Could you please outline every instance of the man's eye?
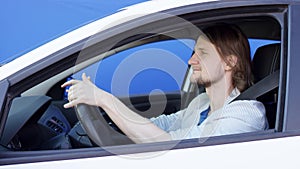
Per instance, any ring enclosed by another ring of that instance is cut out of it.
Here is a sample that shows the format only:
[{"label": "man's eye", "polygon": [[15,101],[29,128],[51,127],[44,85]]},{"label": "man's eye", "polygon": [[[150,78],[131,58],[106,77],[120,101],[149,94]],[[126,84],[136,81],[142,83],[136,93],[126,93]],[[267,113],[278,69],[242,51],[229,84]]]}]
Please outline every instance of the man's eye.
[{"label": "man's eye", "polygon": [[203,57],[201,56],[206,55],[209,54],[205,51],[201,49],[197,49],[194,51],[198,57]]},{"label": "man's eye", "polygon": [[208,53],[206,51],[200,50],[200,54],[202,55],[206,55]]}]

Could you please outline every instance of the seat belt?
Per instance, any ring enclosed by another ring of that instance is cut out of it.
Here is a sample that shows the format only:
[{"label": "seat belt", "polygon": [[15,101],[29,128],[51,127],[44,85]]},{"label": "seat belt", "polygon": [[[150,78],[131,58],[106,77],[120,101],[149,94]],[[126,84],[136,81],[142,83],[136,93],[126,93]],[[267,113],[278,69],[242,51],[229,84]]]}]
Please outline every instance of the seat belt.
[{"label": "seat belt", "polygon": [[279,70],[276,70],[276,71],[269,75],[264,78],[241,93],[238,97],[231,101],[232,102],[238,100],[254,100],[258,97],[274,89],[279,86]]}]

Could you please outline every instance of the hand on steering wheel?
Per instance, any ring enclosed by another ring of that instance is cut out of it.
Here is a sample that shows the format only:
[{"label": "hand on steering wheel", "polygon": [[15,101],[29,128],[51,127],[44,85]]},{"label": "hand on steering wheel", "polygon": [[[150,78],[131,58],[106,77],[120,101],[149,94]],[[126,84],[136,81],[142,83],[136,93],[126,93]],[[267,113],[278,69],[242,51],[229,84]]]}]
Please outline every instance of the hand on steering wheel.
[{"label": "hand on steering wheel", "polygon": [[126,136],[113,129],[106,121],[103,117],[98,107],[84,104],[78,104],[76,107],[76,112],[77,116],[81,123],[84,129],[87,133],[91,140],[99,146],[108,146],[117,145],[130,144],[135,143]]},{"label": "hand on steering wheel", "polygon": [[83,72],[82,77],[82,81],[78,80],[72,80],[65,83],[61,87],[71,86],[68,92],[68,98],[69,102],[63,106],[66,108],[75,107],[77,116],[82,125],[82,126],[87,133],[90,138],[99,146],[105,146],[126,144],[133,143],[128,137],[118,132],[111,127],[106,121],[103,117],[97,105],[97,100],[100,96],[102,91],[97,88],[96,85],[91,82],[89,77],[87,77]]}]

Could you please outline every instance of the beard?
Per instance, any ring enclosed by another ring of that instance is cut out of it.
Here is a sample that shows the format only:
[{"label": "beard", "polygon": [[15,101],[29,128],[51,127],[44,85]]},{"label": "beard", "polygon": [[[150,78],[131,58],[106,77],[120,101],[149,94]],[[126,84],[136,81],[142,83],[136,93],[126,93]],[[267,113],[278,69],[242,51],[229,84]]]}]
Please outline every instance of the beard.
[{"label": "beard", "polygon": [[202,77],[196,77],[198,78],[191,76],[190,81],[194,84],[200,86],[207,87],[211,86],[211,81],[207,79],[205,79]]}]

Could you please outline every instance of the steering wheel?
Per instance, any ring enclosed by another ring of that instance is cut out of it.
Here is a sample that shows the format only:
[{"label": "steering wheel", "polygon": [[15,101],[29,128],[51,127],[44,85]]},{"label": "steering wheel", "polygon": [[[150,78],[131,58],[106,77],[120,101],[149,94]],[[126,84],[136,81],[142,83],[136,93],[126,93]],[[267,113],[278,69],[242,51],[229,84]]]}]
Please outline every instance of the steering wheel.
[{"label": "steering wheel", "polygon": [[134,142],[126,136],[113,129],[107,122],[102,115],[98,107],[85,104],[78,104],[75,109],[76,111],[77,118],[78,118],[87,134],[94,143],[101,147],[103,146],[122,145],[127,144],[131,144]]}]

